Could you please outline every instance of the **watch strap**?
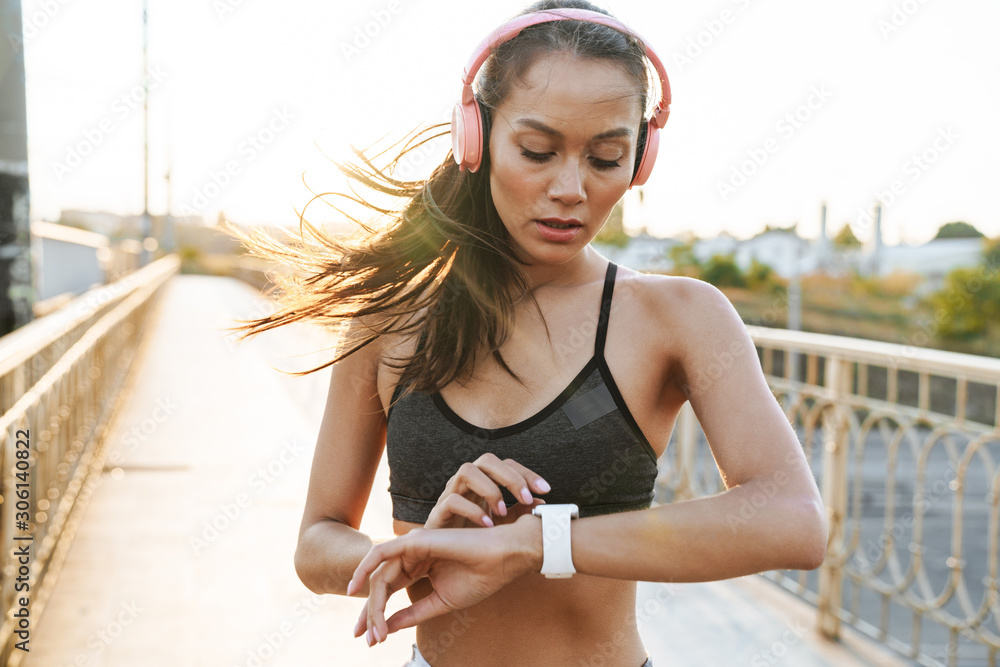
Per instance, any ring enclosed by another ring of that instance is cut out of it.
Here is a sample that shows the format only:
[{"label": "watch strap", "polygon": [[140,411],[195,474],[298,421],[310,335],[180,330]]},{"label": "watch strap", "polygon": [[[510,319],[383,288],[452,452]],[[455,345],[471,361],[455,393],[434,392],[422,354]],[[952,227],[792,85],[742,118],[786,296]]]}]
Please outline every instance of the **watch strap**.
[{"label": "watch strap", "polygon": [[573,565],[571,550],[571,520],[579,516],[578,505],[571,504],[553,504],[539,505],[533,509],[533,514],[541,517],[542,521],[543,545],[543,562],[540,573],[549,578],[570,578],[576,571]]}]

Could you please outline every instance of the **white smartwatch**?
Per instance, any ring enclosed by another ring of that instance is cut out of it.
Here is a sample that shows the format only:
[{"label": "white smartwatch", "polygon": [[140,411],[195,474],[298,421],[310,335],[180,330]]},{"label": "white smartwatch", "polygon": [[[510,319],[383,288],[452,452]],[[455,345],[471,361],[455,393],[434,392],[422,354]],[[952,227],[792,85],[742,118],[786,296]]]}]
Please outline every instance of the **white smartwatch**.
[{"label": "white smartwatch", "polygon": [[571,551],[571,537],[570,528],[571,520],[579,517],[579,507],[575,504],[545,504],[534,507],[531,513],[542,518],[543,544],[543,563],[540,572],[547,578],[570,578],[576,571],[573,565]]}]

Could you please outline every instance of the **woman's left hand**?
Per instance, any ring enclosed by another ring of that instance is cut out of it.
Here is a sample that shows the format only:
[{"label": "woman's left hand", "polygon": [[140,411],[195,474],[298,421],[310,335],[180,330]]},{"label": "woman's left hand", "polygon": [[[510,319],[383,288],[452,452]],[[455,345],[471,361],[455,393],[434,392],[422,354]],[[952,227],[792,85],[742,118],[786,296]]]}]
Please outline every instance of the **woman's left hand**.
[{"label": "woman's left hand", "polygon": [[[400,537],[374,545],[358,566],[348,586],[348,595],[362,589],[366,578],[370,581],[368,601],[354,630],[356,638],[372,629],[374,643],[385,640],[390,633],[415,625],[427,619],[474,605],[524,574],[541,568],[541,538],[540,519],[526,514],[510,524],[477,530],[457,529],[415,529]],[[384,612],[390,595],[425,576],[430,579],[434,591],[384,620]]]}]

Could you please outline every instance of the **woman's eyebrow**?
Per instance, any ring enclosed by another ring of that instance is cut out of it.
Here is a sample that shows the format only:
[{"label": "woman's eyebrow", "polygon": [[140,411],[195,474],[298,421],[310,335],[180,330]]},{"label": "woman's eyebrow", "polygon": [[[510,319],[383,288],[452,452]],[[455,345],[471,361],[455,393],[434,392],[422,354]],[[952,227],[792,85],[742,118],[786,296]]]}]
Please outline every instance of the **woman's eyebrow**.
[{"label": "woman's eyebrow", "polygon": [[[528,127],[552,136],[559,137],[563,137],[562,133],[540,121],[529,118],[521,118],[515,121],[516,125]],[[634,134],[632,128],[622,127],[613,129],[594,135],[593,140],[600,140],[609,138],[624,137],[630,137]]]}]

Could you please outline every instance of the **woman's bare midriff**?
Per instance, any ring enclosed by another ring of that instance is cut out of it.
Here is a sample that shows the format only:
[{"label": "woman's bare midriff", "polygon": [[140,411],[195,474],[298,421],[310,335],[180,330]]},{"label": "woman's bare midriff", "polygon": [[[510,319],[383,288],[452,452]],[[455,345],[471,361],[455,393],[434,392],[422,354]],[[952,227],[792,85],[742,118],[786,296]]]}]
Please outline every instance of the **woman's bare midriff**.
[{"label": "woman's bare midriff", "polygon": [[[537,573],[523,576],[477,604],[462,610],[427,620],[416,627],[416,642],[425,659],[434,667],[505,667],[511,665],[535,666],[600,664],[609,667],[641,667],[647,657],[636,626],[636,582],[577,574],[570,579],[550,580]],[[412,603],[432,592],[431,583],[425,578],[406,589]],[[403,535],[421,524],[393,520],[395,535]]]}]

